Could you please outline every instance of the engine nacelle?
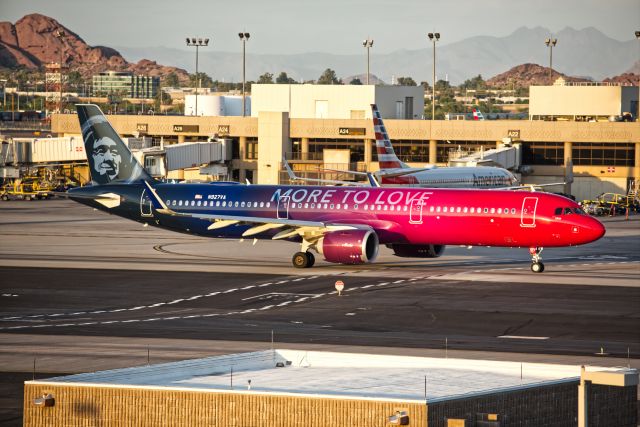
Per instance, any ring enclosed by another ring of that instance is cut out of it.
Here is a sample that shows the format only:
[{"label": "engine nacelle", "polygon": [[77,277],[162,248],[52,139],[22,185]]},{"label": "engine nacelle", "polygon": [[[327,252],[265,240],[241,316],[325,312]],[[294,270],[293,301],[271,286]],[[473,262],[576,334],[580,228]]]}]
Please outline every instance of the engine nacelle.
[{"label": "engine nacelle", "polygon": [[436,258],[442,255],[446,245],[422,245],[400,244],[392,244],[388,246],[394,251],[394,255],[399,257],[420,258]]},{"label": "engine nacelle", "polygon": [[379,247],[379,241],[377,235],[372,229],[367,230],[348,230],[336,231],[325,234],[320,240],[317,245],[318,250],[324,257],[326,261],[335,263],[348,264],[361,264],[373,262],[377,258]]}]

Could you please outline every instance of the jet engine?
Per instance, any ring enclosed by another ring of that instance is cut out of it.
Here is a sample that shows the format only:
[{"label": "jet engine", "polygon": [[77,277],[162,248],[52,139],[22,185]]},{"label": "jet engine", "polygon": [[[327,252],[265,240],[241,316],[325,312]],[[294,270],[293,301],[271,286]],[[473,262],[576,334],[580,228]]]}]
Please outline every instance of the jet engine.
[{"label": "jet engine", "polygon": [[325,234],[320,240],[317,245],[318,250],[324,257],[326,261],[335,263],[348,264],[361,264],[373,262],[377,258],[379,247],[379,241],[375,232],[370,229],[366,230],[348,230],[336,231]]},{"label": "jet engine", "polygon": [[442,255],[446,245],[422,245],[400,244],[392,244],[388,246],[394,251],[394,255],[399,257],[420,258],[436,258]]}]

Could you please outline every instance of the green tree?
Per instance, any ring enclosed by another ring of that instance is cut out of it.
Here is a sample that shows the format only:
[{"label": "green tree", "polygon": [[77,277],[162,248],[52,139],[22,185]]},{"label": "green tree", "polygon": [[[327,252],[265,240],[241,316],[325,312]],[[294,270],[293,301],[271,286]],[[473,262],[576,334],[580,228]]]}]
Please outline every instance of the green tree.
[{"label": "green tree", "polygon": [[289,77],[286,72],[281,72],[276,79],[276,83],[279,84],[292,84],[297,82],[294,79]]},{"label": "green tree", "polygon": [[259,84],[272,84],[274,83],[273,78],[273,74],[268,72],[266,72],[260,76],[257,82]]},{"label": "green tree", "polygon": [[198,72],[197,77],[195,73],[189,75],[190,86],[196,88],[194,87],[198,87],[198,79],[201,81],[199,87],[204,88],[212,88],[214,85],[213,81],[210,76],[203,72]]},{"label": "green tree", "polygon": [[417,86],[416,82],[410,77],[399,77],[397,80],[397,84],[401,86]]},{"label": "green tree", "polygon": [[322,75],[318,78],[317,83],[318,84],[326,85],[341,84],[341,81],[338,79],[334,70],[328,68],[324,71]]},{"label": "green tree", "polygon": [[167,75],[166,75],[162,81],[162,86],[165,87],[178,87],[180,86],[179,79],[176,73],[172,72]]},{"label": "green tree", "polygon": [[468,79],[458,87],[461,89],[471,89],[475,90],[482,89],[486,89],[487,85],[480,74],[470,79]]},{"label": "green tree", "polygon": [[363,84],[362,81],[358,78],[354,78],[348,83],[351,85],[361,85]]}]

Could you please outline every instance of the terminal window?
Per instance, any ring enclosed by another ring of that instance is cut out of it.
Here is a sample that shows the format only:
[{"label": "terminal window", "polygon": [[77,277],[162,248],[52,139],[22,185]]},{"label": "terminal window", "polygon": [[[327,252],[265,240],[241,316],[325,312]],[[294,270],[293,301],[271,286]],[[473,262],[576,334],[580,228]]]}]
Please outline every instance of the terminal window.
[{"label": "terminal window", "polygon": [[574,143],[572,147],[572,152],[573,164],[587,166],[591,165],[598,166],[634,166],[635,150],[635,144],[629,143]]},{"label": "terminal window", "polygon": [[522,158],[523,164],[534,165],[552,165],[559,166],[564,165],[564,143],[560,142],[531,142],[523,144]]}]

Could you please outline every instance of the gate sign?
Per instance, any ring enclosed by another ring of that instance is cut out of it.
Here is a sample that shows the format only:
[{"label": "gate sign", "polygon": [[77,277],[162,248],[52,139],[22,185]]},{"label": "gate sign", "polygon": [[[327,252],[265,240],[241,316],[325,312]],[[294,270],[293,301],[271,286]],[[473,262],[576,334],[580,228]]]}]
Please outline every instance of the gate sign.
[{"label": "gate sign", "polygon": [[341,295],[341,293],[344,288],[344,282],[340,280],[339,280],[335,282],[335,287],[338,292],[338,295]]},{"label": "gate sign", "polygon": [[226,136],[230,134],[230,125],[218,125],[218,134],[222,136]]},{"label": "gate sign", "polygon": [[507,137],[513,139],[520,139],[520,130],[518,129],[514,130],[508,130],[507,133]]}]

